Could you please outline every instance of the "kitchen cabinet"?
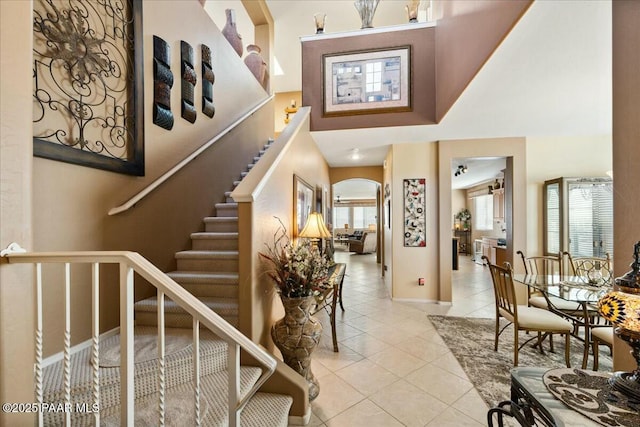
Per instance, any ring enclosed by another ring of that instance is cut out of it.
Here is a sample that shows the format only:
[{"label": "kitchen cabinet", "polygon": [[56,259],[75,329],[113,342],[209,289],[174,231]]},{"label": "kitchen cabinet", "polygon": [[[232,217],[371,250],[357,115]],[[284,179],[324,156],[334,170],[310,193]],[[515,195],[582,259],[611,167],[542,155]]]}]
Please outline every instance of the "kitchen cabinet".
[{"label": "kitchen cabinet", "polygon": [[493,212],[494,220],[504,221],[505,213],[505,207],[504,188],[493,190]]},{"label": "kitchen cabinet", "polygon": [[497,247],[495,252],[496,256],[496,265],[503,266],[506,261],[507,261],[506,256],[506,248],[502,247]]},{"label": "kitchen cabinet", "polygon": [[488,257],[490,264],[496,264],[496,257],[497,239],[486,237],[482,237],[482,255]]}]

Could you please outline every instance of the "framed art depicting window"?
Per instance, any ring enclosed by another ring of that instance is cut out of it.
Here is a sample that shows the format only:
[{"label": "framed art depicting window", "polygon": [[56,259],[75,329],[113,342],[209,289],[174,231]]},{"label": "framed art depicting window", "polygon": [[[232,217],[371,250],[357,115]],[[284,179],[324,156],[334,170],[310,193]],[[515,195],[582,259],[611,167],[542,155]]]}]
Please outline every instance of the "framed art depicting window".
[{"label": "framed art depicting window", "polygon": [[411,49],[410,45],[399,47],[323,55],[323,116],[333,116],[411,111],[410,57]]}]

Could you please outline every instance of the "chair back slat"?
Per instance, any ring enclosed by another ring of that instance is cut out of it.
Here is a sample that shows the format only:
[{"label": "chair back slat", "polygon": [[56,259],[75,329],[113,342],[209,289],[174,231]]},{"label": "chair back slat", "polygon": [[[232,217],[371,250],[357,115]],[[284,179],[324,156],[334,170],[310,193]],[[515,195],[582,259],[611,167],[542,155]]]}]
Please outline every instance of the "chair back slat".
[{"label": "chair back slat", "polygon": [[496,303],[496,307],[498,311],[503,311],[502,315],[506,314],[511,315],[513,319],[517,319],[517,302],[513,280],[511,267],[509,263],[505,263],[505,267],[498,266],[490,263],[489,259],[485,256],[481,257],[484,259],[489,267],[494,287],[494,292]]},{"label": "chair back slat", "polygon": [[550,255],[544,256],[525,256],[521,250],[516,252],[520,256],[524,266],[526,274],[545,275],[563,275],[562,260],[562,254],[559,253],[557,256]]}]

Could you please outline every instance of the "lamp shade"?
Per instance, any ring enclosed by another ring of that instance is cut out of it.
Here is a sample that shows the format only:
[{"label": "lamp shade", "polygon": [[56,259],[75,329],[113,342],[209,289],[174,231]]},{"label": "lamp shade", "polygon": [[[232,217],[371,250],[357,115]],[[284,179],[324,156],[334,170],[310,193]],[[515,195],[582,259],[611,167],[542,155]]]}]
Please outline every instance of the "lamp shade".
[{"label": "lamp shade", "polygon": [[305,225],[299,236],[305,238],[329,238],[331,234],[325,225],[323,218],[321,214],[317,212],[312,212],[309,216]]}]

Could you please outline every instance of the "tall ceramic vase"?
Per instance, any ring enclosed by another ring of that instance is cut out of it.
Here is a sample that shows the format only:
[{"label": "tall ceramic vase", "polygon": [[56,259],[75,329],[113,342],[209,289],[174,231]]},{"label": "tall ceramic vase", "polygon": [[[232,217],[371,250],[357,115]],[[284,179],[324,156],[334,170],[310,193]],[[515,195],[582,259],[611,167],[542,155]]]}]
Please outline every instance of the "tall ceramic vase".
[{"label": "tall ceramic vase", "polygon": [[242,37],[238,34],[236,26],[235,13],[235,9],[226,9],[226,23],[221,32],[238,54],[238,55],[242,57],[243,49]]},{"label": "tall ceramic vase", "polygon": [[309,385],[309,401],[315,399],[319,393],[319,385],[311,369],[311,354],[319,343],[322,332],[322,325],[310,315],[310,310],[316,301],[313,296],[296,298],[282,298],[285,314],[283,318],[279,320],[272,326],[271,335],[275,344],[281,352],[285,363],[303,377]]},{"label": "tall ceramic vase", "polygon": [[260,47],[254,44],[247,45],[247,51],[248,53],[245,57],[244,61],[246,65],[253,74],[260,84],[264,87],[265,85],[265,75],[267,66],[260,54],[261,50]]},{"label": "tall ceramic vase", "polygon": [[372,23],[375,12],[377,7],[380,0],[357,0],[353,3],[358,12],[361,18],[362,24],[362,29],[367,28],[373,28]]}]

